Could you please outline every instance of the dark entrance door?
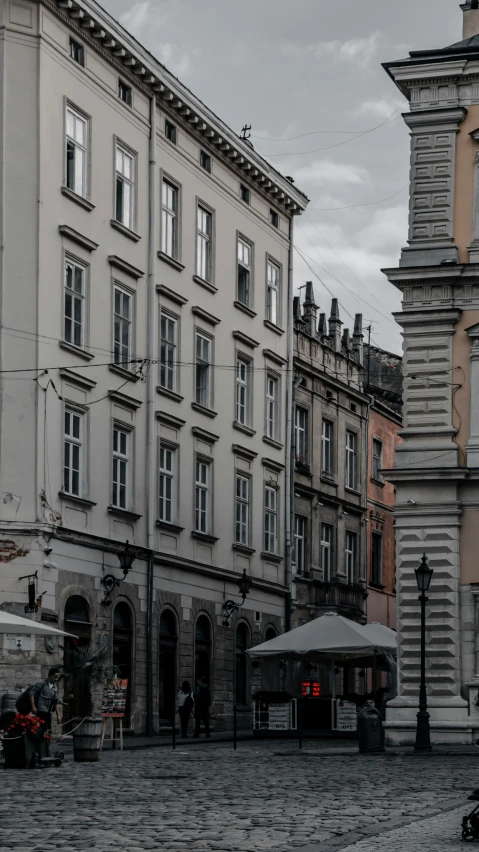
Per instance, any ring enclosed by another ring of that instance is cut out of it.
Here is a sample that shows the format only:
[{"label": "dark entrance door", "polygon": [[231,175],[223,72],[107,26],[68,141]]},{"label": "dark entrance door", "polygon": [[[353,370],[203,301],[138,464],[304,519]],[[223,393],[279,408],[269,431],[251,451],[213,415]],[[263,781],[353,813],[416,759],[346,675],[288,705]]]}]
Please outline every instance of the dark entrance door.
[{"label": "dark entrance door", "polygon": [[177,686],[177,645],[178,641],[176,617],[171,610],[164,610],[160,618],[159,653],[159,713],[160,723],[171,725],[175,717]]},{"label": "dark entrance door", "polygon": [[[67,674],[71,670],[74,663],[75,651],[89,647],[91,639],[91,623],[88,602],[81,595],[73,595],[66,600],[64,615],[65,630],[74,634],[77,638],[64,637],[64,669]],[[64,693],[62,710],[65,726],[63,730],[67,734],[75,725],[72,720],[83,718],[91,713],[89,684],[87,679],[83,682],[76,678],[74,683]]]},{"label": "dark entrance door", "polygon": [[119,671],[119,678],[128,680],[128,687],[124,721],[124,727],[128,728],[131,727],[131,709],[132,675],[133,632],[132,615],[130,606],[124,602],[120,602],[115,606],[113,621],[113,664]]},{"label": "dark entrance door", "polygon": [[200,676],[204,677],[211,690],[211,652],[212,646],[211,627],[211,623],[206,615],[200,615],[197,620],[195,631],[195,683]]}]

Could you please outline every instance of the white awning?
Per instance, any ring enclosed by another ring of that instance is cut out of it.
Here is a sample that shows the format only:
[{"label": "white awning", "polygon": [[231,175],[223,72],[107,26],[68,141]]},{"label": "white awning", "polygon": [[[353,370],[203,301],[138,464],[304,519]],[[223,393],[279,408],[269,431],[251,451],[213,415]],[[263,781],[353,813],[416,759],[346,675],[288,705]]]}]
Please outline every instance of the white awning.
[{"label": "white awning", "polygon": [[0,610],[0,634],[38,635],[49,636],[64,636],[72,638],[79,638],[71,634],[54,628],[45,623],[39,622],[19,616]]}]

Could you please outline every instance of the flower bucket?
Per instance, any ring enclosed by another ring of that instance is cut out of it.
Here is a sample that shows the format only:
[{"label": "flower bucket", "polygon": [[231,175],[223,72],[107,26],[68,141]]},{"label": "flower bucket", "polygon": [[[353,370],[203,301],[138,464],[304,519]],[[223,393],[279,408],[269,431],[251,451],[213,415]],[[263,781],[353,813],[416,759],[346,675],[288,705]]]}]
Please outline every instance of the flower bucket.
[{"label": "flower bucket", "polygon": [[75,762],[95,762],[99,761],[99,757],[101,744],[102,722],[102,718],[90,718],[84,720],[73,734],[74,758]]},{"label": "flower bucket", "polygon": [[3,746],[5,761],[5,769],[19,769],[34,768],[37,762],[37,752],[38,744],[32,742],[26,734],[22,734],[11,738],[5,737],[2,742]]}]

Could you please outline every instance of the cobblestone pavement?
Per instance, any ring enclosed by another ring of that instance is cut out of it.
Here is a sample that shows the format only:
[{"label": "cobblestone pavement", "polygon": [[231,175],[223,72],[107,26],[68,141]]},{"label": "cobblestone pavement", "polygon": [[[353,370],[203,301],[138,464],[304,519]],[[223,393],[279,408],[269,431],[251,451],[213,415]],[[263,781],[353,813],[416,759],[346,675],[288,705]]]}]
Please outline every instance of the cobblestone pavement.
[{"label": "cobblestone pavement", "polygon": [[[0,852],[75,852],[82,849],[97,852],[160,850],[164,852],[202,850],[208,852],[264,852],[311,852],[348,847],[348,852],[382,850],[385,833],[393,829],[405,832],[396,849],[413,851],[404,824],[416,823],[409,831],[418,834],[418,849],[424,850],[421,832],[428,836],[421,818],[441,814],[441,820],[431,820],[434,830],[443,822],[450,836],[449,850],[460,836],[460,817],[470,809],[465,796],[479,785],[479,756],[425,757],[321,755],[319,748],[309,746],[302,754],[293,743],[241,743],[236,753],[228,744],[196,745],[174,751],[163,749],[102,754],[99,764],[75,764],[69,761],[58,769],[0,771]],[[461,805],[463,809],[457,816],[443,811]]]},{"label": "cobblestone pavement", "polygon": [[459,852],[469,848],[473,850],[478,847],[476,843],[469,847],[461,839],[461,826],[462,816],[468,812],[468,808],[462,808],[439,816],[426,819],[403,828],[384,833],[378,837],[365,840],[347,846],[344,852],[443,852]]}]

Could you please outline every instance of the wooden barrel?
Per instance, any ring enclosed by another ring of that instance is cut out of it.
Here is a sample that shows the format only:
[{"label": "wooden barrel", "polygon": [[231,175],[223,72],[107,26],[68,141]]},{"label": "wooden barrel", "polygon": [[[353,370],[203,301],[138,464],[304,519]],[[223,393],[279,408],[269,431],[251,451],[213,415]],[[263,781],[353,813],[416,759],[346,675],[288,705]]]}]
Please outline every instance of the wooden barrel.
[{"label": "wooden barrel", "polygon": [[99,761],[102,727],[102,720],[89,718],[82,722],[82,723],[73,734],[74,758],[75,762],[94,762]]}]

